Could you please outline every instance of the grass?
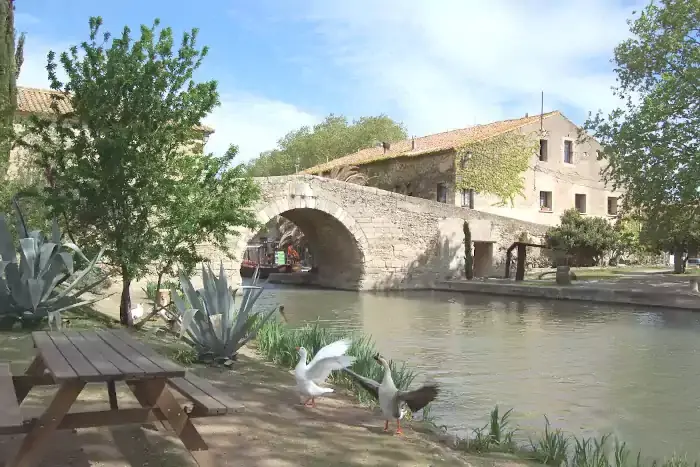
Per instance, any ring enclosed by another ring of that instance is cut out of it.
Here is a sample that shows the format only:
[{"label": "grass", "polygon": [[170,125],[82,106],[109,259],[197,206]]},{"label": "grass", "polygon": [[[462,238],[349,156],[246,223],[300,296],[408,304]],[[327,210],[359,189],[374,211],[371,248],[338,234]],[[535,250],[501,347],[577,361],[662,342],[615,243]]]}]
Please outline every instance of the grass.
[{"label": "grass", "polygon": [[498,405],[491,411],[490,422],[481,428],[474,429],[472,436],[465,438],[456,438],[455,449],[470,453],[484,454],[493,453],[509,453],[520,459],[558,467],[698,467],[698,462],[691,462],[687,458],[675,455],[665,460],[645,460],[640,451],[634,456],[625,443],[620,442],[609,434],[596,438],[577,437],[573,435],[568,435],[559,429],[553,429],[546,415],[544,432],[534,440],[530,438],[528,446],[520,446],[513,440],[518,427],[512,427],[509,419],[512,409],[500,415]]},{"label": "grass", "polygon": [[[353,337],[352,345],[347,354],[356,357],[356,361],[351,368],[354,372],[377,381],[381,381],[383,370],[372,357],[378,352],[371,338],[360,335],[349,335],[344,332],[321,327],[318,323],[310,324],[300,328],[292,328],[279,321],[268,321],[260,330],[256,339],[258,353],[265,359],[285,368],[294,368],[298,361],[296,346],[307,348],[308,354],[312,356],[325,345],[340,339]],[[347,376],[341,372],[333,372],[329,380],[333,383],[351,390],[356,396],[359,402],[373,406],[374,401],[366,391],[358,386]],[[415,378],[415,373],[408,368],[404,362],[400,364],[394,361],[389,361],[396,388],[403,390],[408,388]]]}]

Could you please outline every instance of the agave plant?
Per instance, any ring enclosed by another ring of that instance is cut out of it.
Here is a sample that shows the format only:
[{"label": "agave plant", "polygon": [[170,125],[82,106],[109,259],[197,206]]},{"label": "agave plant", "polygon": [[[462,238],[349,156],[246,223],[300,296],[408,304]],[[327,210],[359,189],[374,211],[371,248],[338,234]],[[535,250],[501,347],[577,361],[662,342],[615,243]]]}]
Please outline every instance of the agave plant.
[{"label": "agave plant", "polygon": [[98,285],[105,277],[80,288],[78,287],[102,256],[104,249],[71,281],[67,282],[75,275],[73,253],[88,261],[78,246],[70,242],[61,242],[62,236],[55,218],[50,241],[39,231],[27,231],[22,221],[21,212],[18,211],[19,248],[15,247],[5,216],[0,213],[0,314],[8,325],[19,319],[24,323],[37,322],[46,316],[60,326],[60,313],[69,309],[93,303],[98,300],[77,301],[80,295]]},{"label": "agave plant", "polygon": [[231,359],[235,360],[238,350],[256,337],[259,330],[281,306],[260,313],[253,311],[254,304],[263,292],[263,287],[257,285],[259,270],[254,273],[252,286],[242,286],[243,291],[238,309],[236,305],[236,290],[230,290],[222,262],[220,272],[218,279],[209,265],[202,266],[203,289],[195,290],[189,278],[180,272],[180,284],[185,296],[181,297],[171,286],[171,296],[180,318],[180,336],[198,351],[200,360],[211,358],[216,361]]}]

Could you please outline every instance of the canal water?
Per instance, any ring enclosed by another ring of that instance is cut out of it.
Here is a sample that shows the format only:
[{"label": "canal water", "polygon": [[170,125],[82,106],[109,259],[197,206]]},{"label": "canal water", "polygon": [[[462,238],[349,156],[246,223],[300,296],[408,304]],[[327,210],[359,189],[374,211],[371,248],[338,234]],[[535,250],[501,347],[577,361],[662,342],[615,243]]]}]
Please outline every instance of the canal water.
[{"label": "canal water", "polygon": [[687,453],[690,459],[700,459],[700,446],[697,442],[700,431],[700,313],[632,307],[587,304],[583,302],[523,300],[469,294],[465,295],[440,292],[410,292],[398,294],[372,294],[267,285],[264,302],[281,302],[292,325],[300,325],[318,320],[323,326],[361,331],[372,336],[380,352],[389,358],[405,361],[420,374],[413,385],[433,379],[442,385],[441,397],[433,405],[431,414],[454,432],[464,434],[487,423],[489,411],[497,404],[502,410],[513,408],[513,420],[521,429],[519,437],[526,440],[528,436],[543,431],[545,413],[553,426],[574,434],[590,436],[611,433],[635,450],[642,448],[643,454],[659,458],[677,453]]}]

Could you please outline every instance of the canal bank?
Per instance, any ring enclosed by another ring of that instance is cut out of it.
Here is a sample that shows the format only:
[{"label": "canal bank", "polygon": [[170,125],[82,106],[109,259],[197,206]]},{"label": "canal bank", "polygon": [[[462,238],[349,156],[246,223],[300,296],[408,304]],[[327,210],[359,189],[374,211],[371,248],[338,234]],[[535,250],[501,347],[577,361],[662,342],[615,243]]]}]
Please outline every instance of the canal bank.
[{"label": "canal bank", "polygon": [[655,307],[681,309],[693,311],[700,311],[700,294],[692,293],[688,285],[674,284],[658,287],[640,284],[635,288],[628,288],[618,282],[599,281],[594,283],[587,282],[565,286],[551,285],[545,282],[538,284],[533,281],[526,283],[519,283],[511,280],[499,279],[488,279],[484,280],[464,280],[442,281],[437,283],[433,290],[504,296],[531,298],[539,298],[551,300],[572,300],[592,303],[636,305],[648,307]]},{"label": "canal bank", "polygon": [[[513,280],[492,278],[484,279],[439,281],[427,290],[455,292],[527,298],[535,298],[551,300],[570,300],[604,304],[621,304],[700,311],[700,294],[693,292],[688,278],[671,278],[649,274],[639,274],[632,276],[623,276],[611,280],[577,281],[567,286],[559,286],[548,280],[529,280],[518,282]],[[300,286],[313,286],[313,277],[307,273],[292,273],[290,274],[270,274],[269,283]]]}]

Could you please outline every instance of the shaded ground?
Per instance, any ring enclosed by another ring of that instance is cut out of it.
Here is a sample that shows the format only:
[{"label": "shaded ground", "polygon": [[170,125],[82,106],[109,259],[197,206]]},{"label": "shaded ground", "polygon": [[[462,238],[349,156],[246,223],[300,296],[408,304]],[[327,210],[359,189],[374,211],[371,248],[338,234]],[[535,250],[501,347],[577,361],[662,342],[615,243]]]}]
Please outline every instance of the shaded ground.
[{"label": "shaded ground", "polygon": [[[467,459],[408,428],[404,437],[382,433],[383,422],[369,410],[352,404],[346,395],[338,394],[320,401],[316,409],[302,408],[293,389],[294,381],[290,373],[256,360],[248,350],[231,371],[212,368],[196,368],[196,372],[244,403],[245,412],[232,416],[201,419],[195,422],[222,466],[233,465],[245,467],[318,466],[449,466],[470,465],[474,466],[519,465],[508,460],[496,460],[471,456]],[[176,467],[196,465],[180,443],[170,432],[150,426],[127,426],[125,427],[63,431],[54,436],[42,467],[81,466],[159,466]],[[0,359],[13,361],[13,370],[19,371],[26,367],[32,354],[32,344],[28,335],[3,335]],[[106,389],[101,385],[88,385],[73,410],[108,409]],[[26,415],[35,415],[45,406],[55,389],[41,388],[32,391],[21,408]],[[4,462],[17,446],[21,436],[0,436],[0,459]],[[121,407],[139,407],[125,385],[117,385]]]}]

